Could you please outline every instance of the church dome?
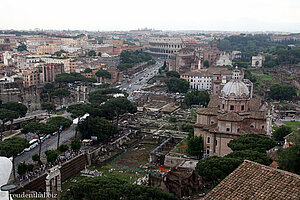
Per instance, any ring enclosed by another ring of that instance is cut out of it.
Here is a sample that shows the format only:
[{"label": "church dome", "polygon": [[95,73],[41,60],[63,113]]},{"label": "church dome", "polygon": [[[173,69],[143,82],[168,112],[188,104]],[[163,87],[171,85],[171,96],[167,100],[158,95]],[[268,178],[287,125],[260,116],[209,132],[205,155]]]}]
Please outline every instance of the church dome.
[{"label": "church dome", "polygon": [[221,94],[225,95],[226,96],[231,96],[229,95],[237,96],[241,96],[239,97],[245,96],[249,96],[249,90],[245,83],[244,83],[240,80],[232,80],[230,81],[224,85],[223,89],[221,90]]}]

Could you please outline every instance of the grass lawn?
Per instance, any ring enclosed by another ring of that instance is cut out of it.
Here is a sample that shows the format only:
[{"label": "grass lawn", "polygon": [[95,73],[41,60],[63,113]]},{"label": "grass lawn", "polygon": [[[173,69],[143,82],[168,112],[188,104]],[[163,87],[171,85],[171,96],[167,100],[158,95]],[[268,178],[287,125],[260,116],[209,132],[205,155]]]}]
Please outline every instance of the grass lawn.
[{"label": "grass lawn", "polygon": [[[97,169],[99,171],[103,172],[103,176],[104,175],[108,177],[115,177],[125,181],[130,182],[130,177],[132,177],[132,179],[133,183],[136,179],[136,174],[133,172],[131,172],[123,170],[116,169],[111,163],[110,161],[109,163],[102,167],[96,166],[92,166],[88,169],[92,170]],[[109,174],[109,170],[112,169],[113,168],[116,170],[110,173]]]},{"label": "grass lawn", "polygon": [[262,75],[261,80],[266,81],[272,81],[273,79],[273,77],[269,76],[263,76]]},{"label": "grass lawn", "polygon": [[10,131],[7,131],[3,132],[4,137],[7,137],[21,131],[17,130],[12,130],[12,134],[10,134]]},{"label": "grass lawn", "polygon": [[172,152],[179,153],[183,154],[188,155],[187,151],[188,139],[189,138],[185,138],[184,140],[177,144],[177,145],[172,151]]},{"label": "grass lawn", "polygon": [[296,131],[299,127],[300,129],[300,122],[282,122],[284,123],[288,126],[292,128],[292,131]]}]

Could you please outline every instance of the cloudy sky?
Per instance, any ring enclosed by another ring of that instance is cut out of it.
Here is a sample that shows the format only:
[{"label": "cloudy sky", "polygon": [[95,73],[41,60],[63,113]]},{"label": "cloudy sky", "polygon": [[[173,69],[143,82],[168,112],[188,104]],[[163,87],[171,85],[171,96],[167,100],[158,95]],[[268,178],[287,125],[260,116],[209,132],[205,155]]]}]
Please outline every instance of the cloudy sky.
[{"label": "cloudy sky", "polygon": [[213,30],[236,31],[281,31],[300,32],[300,0],[180,0],[85,0],[0,0],[0,29],[20,29],[25,30],[37,28],[48,29],[106,30],[131,30],[145,27],[163,30]]}]

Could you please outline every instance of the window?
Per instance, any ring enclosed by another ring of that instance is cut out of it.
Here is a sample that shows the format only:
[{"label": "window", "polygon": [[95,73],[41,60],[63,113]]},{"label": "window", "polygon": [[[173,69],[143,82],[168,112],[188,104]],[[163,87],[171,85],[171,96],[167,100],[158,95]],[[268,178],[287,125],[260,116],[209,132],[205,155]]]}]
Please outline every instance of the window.
[{"label": "window", "polygon": [[206,153],[208,156],[210,153],[210,148],[211,147],[207,146]]},{"label": "window", "polygon": [[230,105],[230,110],[234,110],[234,105]]},{"label": "window", "polygon": [[254,128],[254,126],[252,125],[250,125],[250,128]]},{"label": "window", "polygon": [[229,132],[230,130],[230,128],[226,128],[226,131]]},{"label": "window", "polygon": [[207,136],[207,144],[210,144],[210,138],[211,137]]},{"label": "window", "polygon": [[238,128],[237,131],[238,132],[241,130]]},{"label": "window", "polygon": [[218,140],[216,138],[215,142],[215,146],[219,145],[218,144]]},{"label": "window", "polygon": [[243,104],[241,107],[242,112],[244,109],[245,109]]},{"label": "window", "polygon": [[264,125],[262,125],[262,129],[264,129]]},{"label": "window", "polygon": [[225,105],[223,103],[222,105],[222,109],[224,109]]}]

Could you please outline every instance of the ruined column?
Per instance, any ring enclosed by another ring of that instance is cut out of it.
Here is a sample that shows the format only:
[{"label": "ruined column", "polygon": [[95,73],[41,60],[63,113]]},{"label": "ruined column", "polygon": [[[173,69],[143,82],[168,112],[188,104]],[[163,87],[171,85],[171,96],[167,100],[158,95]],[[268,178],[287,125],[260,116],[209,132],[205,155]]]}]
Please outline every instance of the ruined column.
[{"label": "ruined column", "polygon": [[61,193],[61,175],[58,175],[57,178],[57,194],[59,200]]},{"label": "ruined column", "polygon": [[[47,195],[47,197],[50,196],[50,180],[46,179],[46,195]],[[47,199],[49,199],[47,198]]]}]

